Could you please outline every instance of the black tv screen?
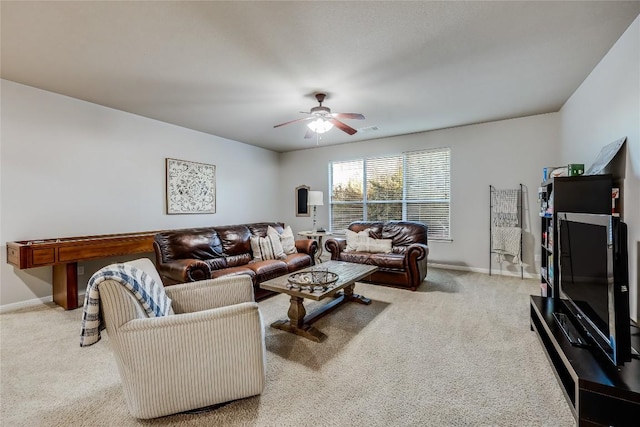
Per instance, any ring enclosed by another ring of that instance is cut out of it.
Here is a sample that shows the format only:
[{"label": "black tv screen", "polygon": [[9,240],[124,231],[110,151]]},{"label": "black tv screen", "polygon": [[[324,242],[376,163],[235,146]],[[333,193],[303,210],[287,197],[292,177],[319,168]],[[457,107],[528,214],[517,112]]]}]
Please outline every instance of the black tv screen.
[{"label": "black tv screen", "polygon": [[631,355],[630,338],[630,324],[628,290],[628,265],[626,225],[617,218],[610,215],[571,213],[558,213],[558,221],[560,284],[560,296],[565,299],[566,305],[576,322],[581,326],[584,333],[591,342],[604,353],[613,364],[620,365],[629,360]]}]

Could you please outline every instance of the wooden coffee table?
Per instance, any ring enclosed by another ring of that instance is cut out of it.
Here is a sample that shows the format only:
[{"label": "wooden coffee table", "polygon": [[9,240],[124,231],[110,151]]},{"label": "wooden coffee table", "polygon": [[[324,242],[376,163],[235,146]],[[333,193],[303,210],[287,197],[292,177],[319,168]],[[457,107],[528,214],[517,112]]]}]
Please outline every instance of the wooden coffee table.
[{"label": "wooden coffee table", "polygon": [[[290,295],[290,306],[288,312],[288,319],[276,321],[270,325],[275,328],[291,332],[317,342],[323,342],[328,336],[310,325],[315,321],[330,311],[347,302],[355,302],[367,305],[371,303],[370,299],[353,293],[355,282],[364,278],[376,271],[379,267],[333,260],[295,272],[297,273],[311,271],[315,268],[326,268],[331,272],[338,274],[338,280],[333,288],[319,292],[303,291],[299,289],[291,289],[287,288],[289,275],[285,275],[261,283],[260,288],[285,294]],[[304,298],[319,301],[332,296],[334,299],[308,315],[303,303]]]}]

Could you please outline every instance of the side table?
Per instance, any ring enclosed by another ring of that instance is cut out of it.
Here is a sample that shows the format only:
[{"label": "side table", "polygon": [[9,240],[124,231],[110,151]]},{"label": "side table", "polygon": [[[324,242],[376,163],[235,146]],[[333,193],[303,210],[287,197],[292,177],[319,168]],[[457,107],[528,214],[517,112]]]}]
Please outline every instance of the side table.
[{"label": "side table", "polygon": [[316,255],[316,260],[319,264],[322,262],[321,258],[323,251],[323,246],[322,241],[324,236],[330,236],[333,234],[330,232],[306,231],[302,231],[297,233],[299,235],[305,237],[309,239],[316,239],[318,242],[318,247],[319,245],[318,251]]}]

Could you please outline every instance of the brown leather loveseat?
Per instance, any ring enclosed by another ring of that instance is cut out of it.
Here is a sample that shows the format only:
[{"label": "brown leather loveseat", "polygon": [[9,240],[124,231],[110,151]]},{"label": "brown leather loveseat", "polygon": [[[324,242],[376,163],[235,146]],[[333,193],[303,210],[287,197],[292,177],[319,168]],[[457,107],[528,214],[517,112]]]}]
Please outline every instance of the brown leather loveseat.
[{"label": "brown leather loveseat", "polygon": [[154,248],[156,256],[156,265],[165,285],[188,282],[231,275],[246,274],[252,278],[256,300],[273,293],[259,288],[261,282],[314,265],[314,260],[318,247],[316,241],[307,239],[294,241],[297,253],[288,254],[282,259],[254,260],[250,237],[266,237],[269,225],[282,235],[285,226],[280,223],[253,223],[248,224],[174,230],[158,233],[154,238]]},{"label": "brown leather loveseat", "polygon": [[360,221],[351,223],[348,227],[346,239],[340,238],[330,238],[325,243],[325,247],[331,254],[331,259],[349,262],[379,266],[379,270],[368,277],[366,281],[416,290],[425,278],[427,273],[427,258],[429,251],[427,243],[427,227],[424,223],[405,221],[373,222]]}]

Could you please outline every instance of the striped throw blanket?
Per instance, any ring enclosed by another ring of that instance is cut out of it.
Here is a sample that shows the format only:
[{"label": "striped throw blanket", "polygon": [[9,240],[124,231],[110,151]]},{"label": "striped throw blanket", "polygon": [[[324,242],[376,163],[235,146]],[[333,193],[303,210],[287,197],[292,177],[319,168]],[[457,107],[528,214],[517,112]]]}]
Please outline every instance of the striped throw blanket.
[{"label": "striped throw blanket", "polygon": [[86,347],[96,343],[100,340],[100,332],[104,327],[100,304],[99,284],[107,280],[113,280],[118,282],[133,294],[150,317],[158,317],[171,314],[171,299],[165,294],[163,285],[158,283],[144,271],[127,264],[118,263],[107,266],[96,272],[88,282],[84,303],[80,343],[80,347]]}]

